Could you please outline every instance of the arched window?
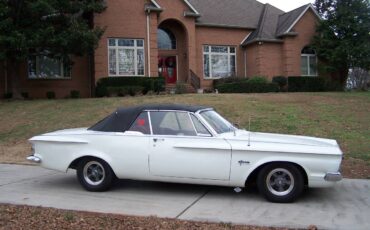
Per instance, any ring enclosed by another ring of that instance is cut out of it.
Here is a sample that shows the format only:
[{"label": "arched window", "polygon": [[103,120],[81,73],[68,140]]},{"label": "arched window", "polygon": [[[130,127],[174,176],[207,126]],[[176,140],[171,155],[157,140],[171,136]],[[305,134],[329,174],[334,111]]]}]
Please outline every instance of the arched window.
[{"label": "arched window", "polygon": [[302,76],[317,76],[317,58],[315,50],[309,47],[304,47],[301,52],[301,70]]},{"label": "arched window", "polygon": [[158,49],[167,50],[172,50],[176,49],[176,39],[174,35],[170,30],[159,28],[157,32],[158,34]]}]

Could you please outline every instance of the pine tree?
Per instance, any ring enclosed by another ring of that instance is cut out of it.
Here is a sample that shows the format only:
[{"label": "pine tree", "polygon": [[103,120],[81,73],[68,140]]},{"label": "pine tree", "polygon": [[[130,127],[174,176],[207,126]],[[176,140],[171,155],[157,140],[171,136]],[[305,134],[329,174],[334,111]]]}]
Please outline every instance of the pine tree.
[{"label": "pine tree", "polygon": [[344,86],[348,76],[348,69],[357,67],[368,70],[370,69],[370,4],[368,0],[316,0],[315,5],[316,9],[323,18],[317,28],[317,34],[313,40],[313,44],[319,56],[325,63],[325,71],[329,73],[338,73],[335,78]]},{"label": "pine tree", "polygon": [[18,86],[20,65],[25,62],[30,55],[45,55],[54,58],[59,58],[65,60],[69,60],[71,54],[79,56],[90,54],[97,46],[99,40],[103,32],[103,28],[94,27],[92,23],[92,18],[94,13],[101,13],[105,8],[104,0],[76,0],[72,1],[68,0],[0,0],[0,62],[2,61],[10,72],[9,76],[12,80],[13,96],[19,97]]}]

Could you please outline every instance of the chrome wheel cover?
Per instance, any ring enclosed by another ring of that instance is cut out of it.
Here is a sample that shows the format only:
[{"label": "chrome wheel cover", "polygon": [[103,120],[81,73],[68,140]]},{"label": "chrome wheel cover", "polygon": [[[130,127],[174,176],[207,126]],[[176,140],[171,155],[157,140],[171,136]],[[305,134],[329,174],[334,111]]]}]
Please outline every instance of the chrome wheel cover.
[{"label": "chrome wheel cover", "polygon": [[105,177],[105,172],[104,168],[102,164],[96,161],[90,161],[84,166],[83,171],[83,175],[84,179],[87,183],[91,185],[96,186],[100,184],[104,181]]},{"label": "chrome wheel cover", "polygon": [[269,172],[269,173],[266,178],[266,184],[269,191],[273,194],[277,196],[284,196],[288,194],[293,190],[295,181],[294,182],[294,178],[292,174],[289,170],[282,168],[277,168]]}]

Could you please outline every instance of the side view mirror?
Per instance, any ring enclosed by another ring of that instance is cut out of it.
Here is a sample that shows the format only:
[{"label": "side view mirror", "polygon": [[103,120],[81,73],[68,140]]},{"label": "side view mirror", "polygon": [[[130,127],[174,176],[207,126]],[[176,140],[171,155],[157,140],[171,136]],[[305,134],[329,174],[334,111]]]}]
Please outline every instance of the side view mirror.
[{"label": "side view mirror", "polygon": [[237,123],[235,123],[232,125],[238,129],[240,129],[240,125]]}]

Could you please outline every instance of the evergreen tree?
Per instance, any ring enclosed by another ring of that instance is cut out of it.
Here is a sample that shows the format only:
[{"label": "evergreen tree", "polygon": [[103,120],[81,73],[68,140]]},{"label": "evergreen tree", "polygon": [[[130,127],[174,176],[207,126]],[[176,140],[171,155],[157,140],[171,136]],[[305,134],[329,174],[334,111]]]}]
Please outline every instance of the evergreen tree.
[{"label": "evergreen tree", "polygon": [[18,86],[20,65],[25,62],[30,55],[43,55],[64,60],[69,60],[70,55],[75,55],[80,56],[90,54],[97,46],[99,40],[103,32],[103,28],[94,27],[93,22],[93,14],[102,12],[105,8],[104,0],[4,0],[0,0],[0,62],[2,61],[9,71],[9,76],[12,81],[12,90],[15,97],[19,97]]},{"label": "evergreen tree", "polygon": [[319,24],[317,28],[317,34],[313,40],[313,44],[319,56],[325,63],[325,71],[328,73],[336,73],[336,79],[344,86],[348,76],[348,69],[357,67],[368,70],[370,69],[370,4],[368,0],[316,0],[315,7],[323,19]]}]

